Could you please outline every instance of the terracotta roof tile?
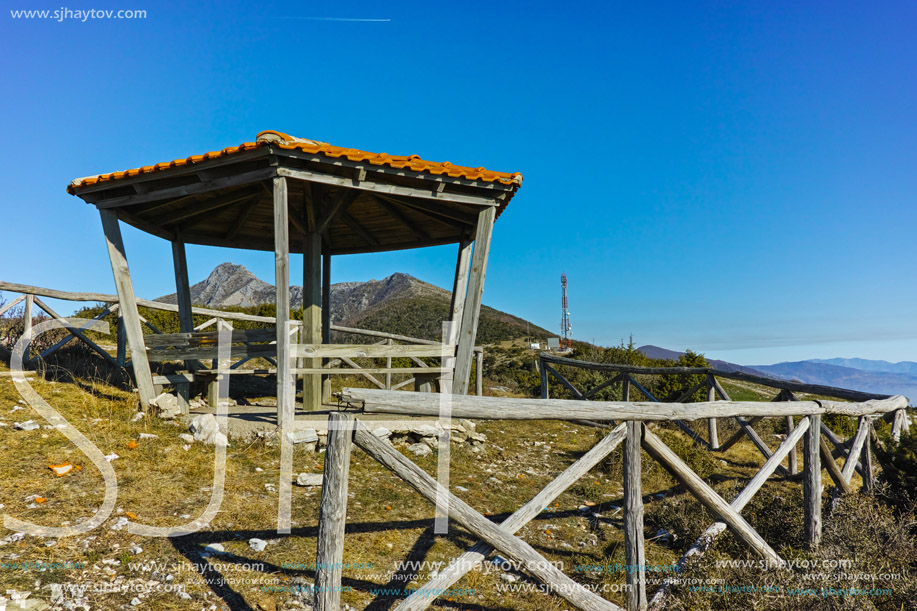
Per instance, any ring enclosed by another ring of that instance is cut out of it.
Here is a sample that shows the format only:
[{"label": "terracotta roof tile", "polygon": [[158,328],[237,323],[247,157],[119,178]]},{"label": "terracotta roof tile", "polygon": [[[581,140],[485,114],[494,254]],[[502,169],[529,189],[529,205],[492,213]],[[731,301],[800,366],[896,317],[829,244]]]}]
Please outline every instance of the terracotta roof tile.
[{"label": "terracotta roof tile", "polygon": [[271,145],[288,150],[298,150],[333,158],[345,158],[354,162],[366,162],[372,165],[384,165],[394,168],[487,182],[497,182],[507,185],[521,185],[522,177],[521,173],[510,173],[491,171],[481,167],[474,168],[456,165],[449,162],[435,162],[424,160],[417,155],[397,156],[384,153],[374,153],[352,148],[340,147],[317,141],[293,137],[283,133],[269,130],[259,133],[255,141],[199,155],[129,170],[76,179],[68,185],[68,192],[72,194],[79,188],[106,182],[193,164]]}]

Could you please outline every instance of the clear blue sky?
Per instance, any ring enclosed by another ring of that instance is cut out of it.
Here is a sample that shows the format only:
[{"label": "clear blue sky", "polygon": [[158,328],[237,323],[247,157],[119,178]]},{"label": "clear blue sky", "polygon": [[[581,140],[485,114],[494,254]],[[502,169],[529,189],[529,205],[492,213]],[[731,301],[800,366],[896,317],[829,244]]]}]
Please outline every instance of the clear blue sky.
[{"label": "clear blue sky", "polygon": [[[144,20],[23,20],[0,14],[0,106],[5,144],[0,148],[3,233],[2,279],[63,289],[114,292],[96,210],[64,192],[70,179],[183,157],[253,140],[258,131],[272,129],[345,146],[524,173],[524,186],[497,224],[484,302],[557,331],[560,321],[559,274],[567,271],[575,337],[608,345],[633,334],[635,340],[750,364],[833,356],[917,360],[914,265],[917,182],[917,35],[917,4],[910,2],[513,3],[459,4],[405,2],[163,3],[94,1],[84,8],[145,9]],[[445,287],[451,282],[454,247],[336,258],[334,281],[367,280],[402,271]],[[174,290],[168,244],[128,228],[125,237],[137,293],[151,298]],[[271,254],[189,247],[192,282],[224,260],[242,263],[270,282],[273,268]],[[60,7],[24,0],[4,3],[7,9]],[[341,21],[322,18],[386,19],[390,21]]]}]

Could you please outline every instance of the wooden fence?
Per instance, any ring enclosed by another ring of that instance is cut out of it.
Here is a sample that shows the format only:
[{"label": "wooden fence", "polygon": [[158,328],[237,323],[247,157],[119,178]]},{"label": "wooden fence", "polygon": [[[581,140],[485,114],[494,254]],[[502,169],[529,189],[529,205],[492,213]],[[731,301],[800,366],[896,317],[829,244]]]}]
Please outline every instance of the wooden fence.
[{"label": "wooden fence", "polygon": [[[331,331],[381,339],[378,344],[298,345],[296,352],[297,363],[290,371],[295,375],[360,375],[381,389],[398,389],[414,383],[421,390],[432,390],[443,370],[420,360],[425,357],[442,355],[442,346],[439,342],[384,332],[331,325]],[[0,291],[20,294],[0,309],[0,317],[18,304],[24,304],[23,319],[24,331],[31,332],[34,306],[42,309],[70,332],[69,336],[30,359],[30,349],[26,347],[25,362],[45,359],[71,341],[82,341],[103,358],[117,367],[128,367],[125,330],[119,310],[118,295],[95,293],[77,293],[0,281]],[[218,329],[231,327],[232,321],[275,324],[277,318],[193,307],[191,313],[211,317],[188,333],[165,333],[141,316],[140,320],[153,332],[143,337],[149,360],[153,362],[184,361],[188,371],[176,374],[152,376],[158,393],[164,385],[176,385],[182,412],[188,413],[188,385],[195,380],[210,381],[211,392],[216,390],[215,366],[208,367],[203,361],[213,361],[216,357]],[[276,333],[274,329],[233,330],[231,374],[276,374]],[[75,326],[47,305],[41,297],[80,302],[98,302],[108,304],[94,320],[99,320],[110,314],[118,314],[117,339],[114,355],[85,335],[87,325]],[[483,395],[483,347],[474,347],[476,367],[476,393]],[[179,306],[137,298],[137,305],[151,309],[178,313]],[[243,365],[253,358],[264,358],[272,367],[242,369]],[[365,367],[357,363],[358,358],[385,359],[385,366]],[[392,358],[407,357],[413,362],[413,367],[392,367]],[[325,358],[321,368],[305,367],[306,359]],[[301,321],[292,321],[293,343],[301,332]],[[393,375],[408,375],[407,379],[393,383]],[[217,331],[204,331],[215,326]]]},{"label": "wooden fence", "polygon": [[[805,532],[805,546],[817,550],[821,538],[822,510],[822,470],[826,468],[840,490],[848,491],[855,467],[871,483],[872,469],[868,450],[873,418],[883,417],[894,421],[895,436],[906,426],[907,398],[899,396],[865,399],[854,403],[829,400],[798,401],[781,389],[780,402],[710,401],[695,403],[644,401],[596,401],[452,396],[450,409],[452,418],[523,420],[552,419],[576,422],[584,420],[617,425],[597,444],[499,526],[456,497],[397,450],[375,437],[353,412],[331,413],[319,520],[315,605],[319,611],[340,609],[341,564],[343,557],[350,453],[353,443],[434,504],[445,509],[447,515],[482,539],[396,607],[395,611],[415,611],[427,608],[437,597],[496,550],[520,564],[524,569],[578,609],[607,611],[620,608],[567,577],[515,533],[562,493],[623,443],[624,530],[626,563],[635,569],[627,572],[626,607],[634,611],[662,604],[667,588],[658,589],[653,601],[647,601],[644,552],[641,449],[660,464],[718,519],[679,561],[702,553],[727,528],[773,568],[784,566],[786,562],[740,514],[743,508],[802,440]],[[789,432],[778,448],[767,451],[764,465],[731,502],[722,498],[652,431],[652,423],[668,421],[686,422],[733,418],[743,421],[742,433],[752,432],[751,423],[762,417],[788,418]],[[440,416],[440,397],[434,394],[403,393],[374,389],[347,388],[342,394],[346,402],[367,412],[409,416]],[[845,460],[841,469],[822,438],[821,418],[830,413],[859,419],[857,433],[849,441],[829,437]],[[627,371],[620,382],[636,384]],[[711,373],[706,369],[681,373]]]}]

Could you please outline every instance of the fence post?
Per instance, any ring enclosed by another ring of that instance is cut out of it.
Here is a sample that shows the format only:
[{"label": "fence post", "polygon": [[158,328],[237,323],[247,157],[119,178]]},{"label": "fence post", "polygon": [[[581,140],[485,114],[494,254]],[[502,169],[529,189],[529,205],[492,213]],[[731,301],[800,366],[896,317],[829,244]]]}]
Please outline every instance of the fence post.
[{"label": "fence post", "polygon": [[28,363],[30,356],[30,346],[32,338],[32,323],[33,311],[34,295],[30,294],[26,294],[23,318],[23,337],[26,337],[23,362]]},{"label": "fence post", "polygon": [[[796,474],[798,470],[797,454],[795,445],[788,455],[788,465],[790,474]],[[786,416],[785,421],[787,432],[787,437],[791,433],[795,426],[793,416]]]},{"label": "fence post", "polygon": [[868,431],[865,443],[861,452],[861,461],[863,480],[863,488],[867,493],[872,494],[874,490],[873,466],[871,446],[872,444],[872,438],[874,434],[872,420],[868,417],[864,417],[864,425],[868,427]]},{"label": "fence post", "polygon": [[333,412],[329,414],[327,446],[321,495],[316,558],[315,603],[316,611],[338,611],[340,607],[342,568],[348,492],[348,479],[354,427],[354,416],[345,413]]},{"label": "fence post", "polygon": [[541,399],[550,399],[549,391],[548,376],[545,366],[544,360],[539,355],[539,367],[541,383]]},{"label": "fence post", "polygon": [[[717,424],[716,418],[709,418],[707,422],[708,430],[708,437],[710,449],[716,451],[719,446]],[[706,379],[707,393],[707,401],[712,402],[716,400],[716,392],[712,375],[708,375]]]},{"label": "fence post", "polygon": [[629,611],[641,611],[646,609],[647,601],[645,583],[645,555],[643,525],[643,509],[641,478],[641,449],[644,424],[640,421],[628,421],[623,462],[624,498],[624,526],[626,577],[627,588],[626,596]]},{"label": "fence post", "polygon": [[622,401],[626,402],[630,401],[630,378],[628,374],[624,372],[622,379]]},{"label": "fence post", "polygon": [[117,319],[116,340],[117,344],[116,351],[116,361],[118,365],[123,368],[126,364],[126,347],[127,343],[126,338],[126,332],[123,318],[119,309]]},{"label": "fence post", "polygon": [[[392,384],[392,375],[390,370],[385,373],[385,390],[391,390]],[[392,359],[389,355],[386,359],[386,368],[389,370],[392,368]],[[390,338],[386,340],[386,345],[390,346],[393,345],[393,340]]]},{"label": "fence post", "polygon": [[806,546],[811,550],[816,550],[820,544],[822,525],[822,489],[820,455],[821,415],[809,415],[810,426],[804,439],[804,501]]},{"label": "fence post", "polygon": [[476,396],[483,396],[483,347],[481,350],[476,352]]}]

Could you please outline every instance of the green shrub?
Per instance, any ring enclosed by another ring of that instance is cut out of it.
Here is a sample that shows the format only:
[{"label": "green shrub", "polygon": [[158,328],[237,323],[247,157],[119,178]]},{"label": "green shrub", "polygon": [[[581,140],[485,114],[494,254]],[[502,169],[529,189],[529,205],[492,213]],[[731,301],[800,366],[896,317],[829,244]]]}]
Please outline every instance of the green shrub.
[{"label": "green shrub", "polygon": [[898,444],[890,440],[886,446],[879,445],[876,452],[877,460],[881,467],[880,481],[884,484],[882,494],[891,505],[898,511],[913,511],[914,505],[917,500],[917,433],[903,433]]}]

